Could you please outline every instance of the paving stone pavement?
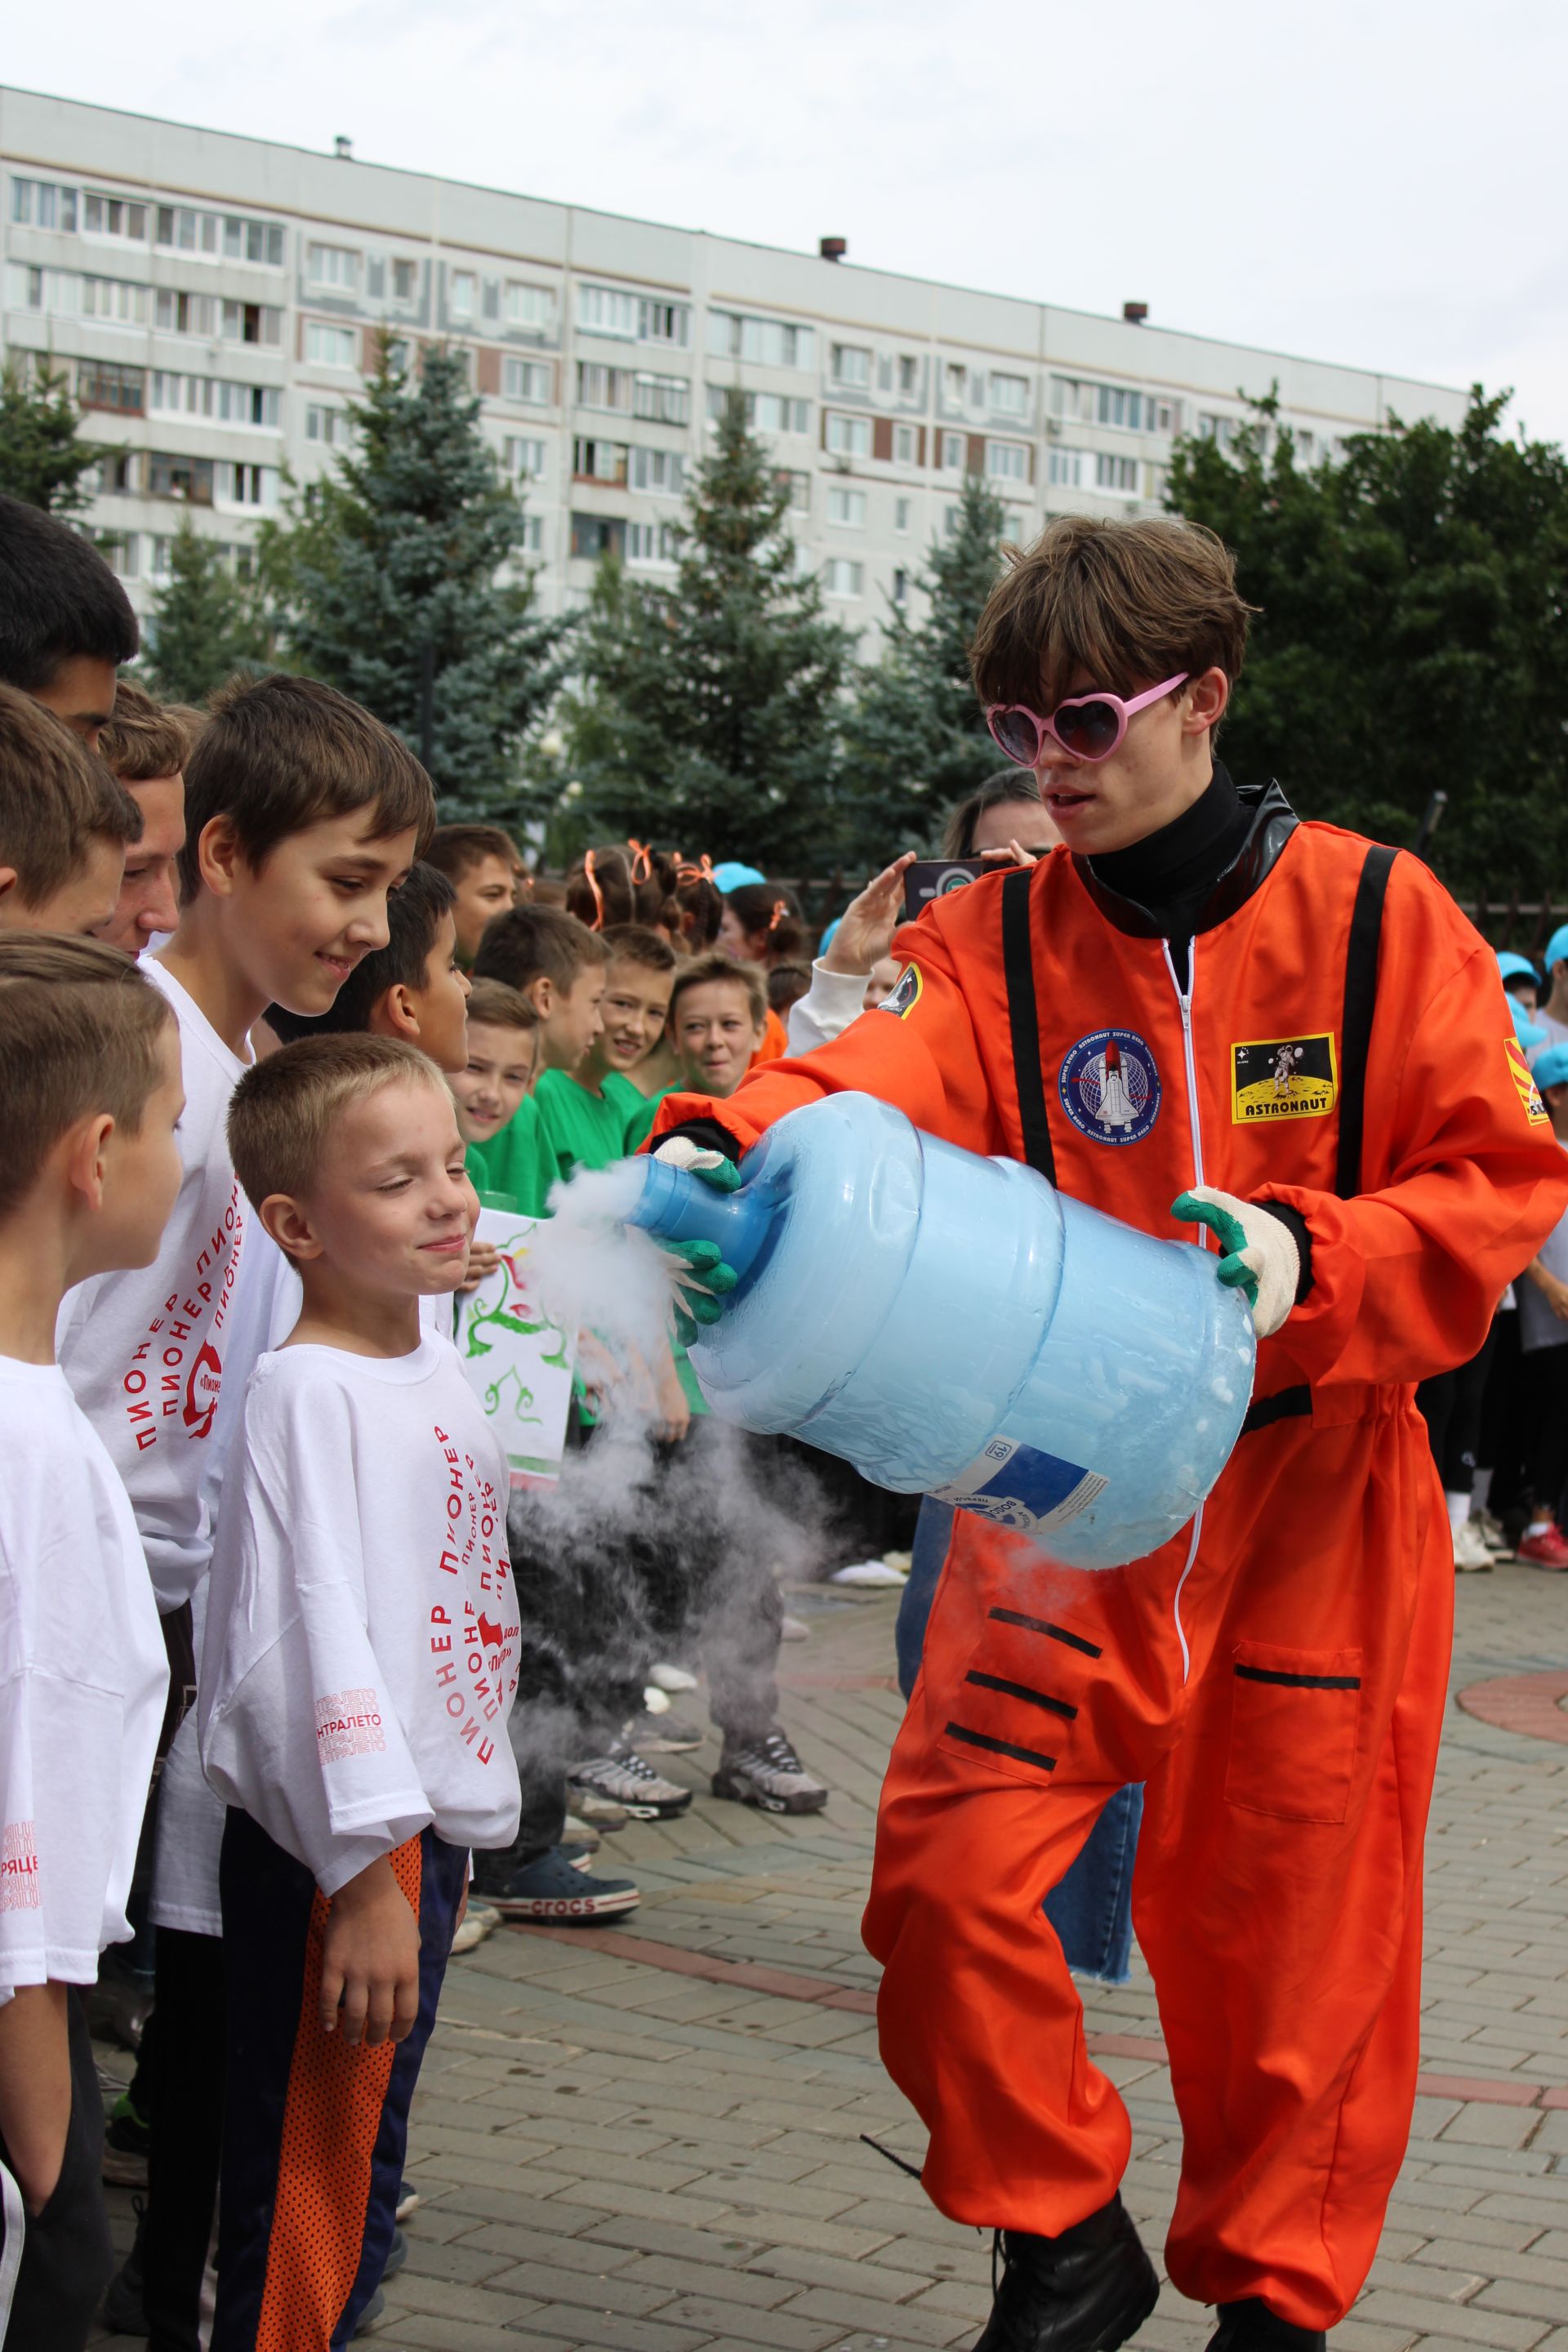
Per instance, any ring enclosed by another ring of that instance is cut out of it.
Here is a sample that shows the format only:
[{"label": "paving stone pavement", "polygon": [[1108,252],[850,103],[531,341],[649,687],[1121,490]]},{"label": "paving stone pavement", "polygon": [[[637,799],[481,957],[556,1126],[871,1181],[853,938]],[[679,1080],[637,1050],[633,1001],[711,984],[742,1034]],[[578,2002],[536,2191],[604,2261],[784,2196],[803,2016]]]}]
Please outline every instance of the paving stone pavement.
[{"label": "paving stone pavement", "polygon": [[[798,1821],[767,1817],[706,1795],[711,1749],[658,1762],[700,1792],[689,1816],[670,1825],[635,1825],[605,1844],[604,1858],[637,1877],[644,1901],[616,1931],[503,1929],[452,1968],[414,2112],[408,2179],[422,2196],[378,2342],[446,2352],[910,2352],[972,2342],[989,2304],[989,2245],[947,2221],[861,2135],[918,2162],[921,2129],[879,2068],[869,1998],[877,1972],[858,1941],[879,1776],[902,1707],[891,1678],[893,1600],[817,1589],[793,1601],[813,1634],[784,1654],[786,1721],[806,1761],[834,1790],[826,1813]],[[1410,2149],[1369,2286],[1331,2344],[1340,2352],[1568,2352],[1568,1748],[1489,1725],[1450,1706],[1428,1852],[1425,2070],[1440,2080],[1419,2100]],[[1128,2102],[1136,2137],[1125,2198],[1155,2250],[1173,2203],[1181,2144],[1147,1972],[1138,1961],[1127,1988],[1086,1990],[1090,2032],[1129,2047],[1100,2055]],[[1568,1581],[1513,1567],[1459,1580],[1455,1685],[1568,1664]],[[1211,2322],[1166,2284],[1139,2352],[1202,2352]],[[130,2197],[110,2191],[118,2239],[129,2237]]]}]

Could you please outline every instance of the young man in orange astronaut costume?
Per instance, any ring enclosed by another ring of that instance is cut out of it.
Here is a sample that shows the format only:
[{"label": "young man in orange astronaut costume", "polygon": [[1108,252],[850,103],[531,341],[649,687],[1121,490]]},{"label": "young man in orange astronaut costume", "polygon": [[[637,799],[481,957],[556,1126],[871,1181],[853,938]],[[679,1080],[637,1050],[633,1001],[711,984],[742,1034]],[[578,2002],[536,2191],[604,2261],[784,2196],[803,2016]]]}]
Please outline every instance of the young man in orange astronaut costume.
[{"label": "young man in orange astronaut costume", "polygon": [[1294,814],[1278,784],[1234,786],[1212,749],[1244,651],[1248,614],[1214,536],[1178,521],[1064,519],[1010,565],[977,630],[974,680],[1000,748],[1034,772],[1064,844],[1040,861],[940,899],[895,939],[900,985],[830,1045],[758,1072],[723,1104],[674,1096],[661,1108],[656,1149],[713,1174],[788,1110],[837,1089],[870,1092],[952,1144],[1028,1160],[1066,1192],[1153,1234],[1206,1226],[1221,1279],[1245,1286],[1261,1340],[1254,1401],[1232,1459],[1197,1520],[1145,1560],[1098,1576],[1046,1564],[1032,1544],[960,1509],[916,1686],[883,1791],[865,1940],[886,1968],[878,2009],[884,2061],[930,2128],[924,2185],[944,2214],[1001,2231],[1006,2264],[981,2352],[1115,2352],[1153,2307],[1156,2277],[1117,2192],[1131,2145],[1125,2107],[1086,2053],[1081,2007],[1042,1906],[1119,1784],[1146,1784],[1133,1918],[1155,1979],[1184,2147],[1167,2266],[1182,2294],[1215,2305],[1222,2352],[1316,2352],[1364,2281],[1407,2137],[1417,2067],[1422,1844],[1447,1687],[1453,1572],[1447,1520],[1414,1386],[1476,1353],[1498,1298],[1568,1203],[1563,1161],[1516,1045],[1490,951],[1421,862]]}]

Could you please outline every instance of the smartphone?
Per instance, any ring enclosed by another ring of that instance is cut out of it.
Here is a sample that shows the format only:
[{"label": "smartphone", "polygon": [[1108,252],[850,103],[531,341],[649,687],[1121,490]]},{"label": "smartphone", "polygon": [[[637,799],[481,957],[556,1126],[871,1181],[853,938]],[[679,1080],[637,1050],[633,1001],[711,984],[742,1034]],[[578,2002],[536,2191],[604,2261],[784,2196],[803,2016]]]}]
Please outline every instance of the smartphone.
[{"label": "smartphone", "polygon": [[913,920],[926,906],[997,868],[996,859],[972,858],[968,859],[916,861],[905,873],[904,920]]}]

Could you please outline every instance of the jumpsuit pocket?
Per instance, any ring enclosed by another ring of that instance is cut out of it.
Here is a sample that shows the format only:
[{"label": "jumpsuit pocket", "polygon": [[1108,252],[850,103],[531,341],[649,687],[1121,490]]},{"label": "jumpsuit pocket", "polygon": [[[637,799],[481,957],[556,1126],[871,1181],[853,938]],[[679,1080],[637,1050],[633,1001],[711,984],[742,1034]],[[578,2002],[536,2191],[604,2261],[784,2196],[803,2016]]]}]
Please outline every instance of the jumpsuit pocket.
[{"label": "jumpsuit pocket", "polygon": [[1300,1650],[1257,1641],[1241,1641],[1234,1653],[1232,1716],[1225,1797],[1231,1806],[1285,1821],[1323,1825],[1341,1825],[1346,1820],[1362,1717],[1362,1650]]},{"label": "jumpsuit pocket", "polygon": [[1101,1655],[1100,1645],[1062,1621],[1005,1608],[992,1608],[961,1679],[946,1696],[946,1719],[937,1744],[950,1754],[1007,1777],[1037,1784],[1047,1784],[1056,1770],[1079,1712],[1086,1680]]}]

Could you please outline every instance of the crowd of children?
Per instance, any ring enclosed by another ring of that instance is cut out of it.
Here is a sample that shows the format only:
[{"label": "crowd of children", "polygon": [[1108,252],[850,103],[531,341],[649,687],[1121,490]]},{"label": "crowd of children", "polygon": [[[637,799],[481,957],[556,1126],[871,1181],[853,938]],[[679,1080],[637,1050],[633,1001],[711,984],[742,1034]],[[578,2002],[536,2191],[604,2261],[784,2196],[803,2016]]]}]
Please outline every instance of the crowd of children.
[{"label": "crowd of children", "polygon": [[[728,1546],[708,1496],[769,1485],[770,1450],[710,1422],[678,1339],[636,1369],[585,1331],[567,1445],[609,1462],[628,1396],[644,1415],[616,1519],[566,1525],[546,1491],[521,1493],[450,1341],[454,1299],[497,1263],[473,1237],[479,1194],[542,1218],[559,1180],[635,1150],[673,1085],[722,1096],[785,1037],[762,967],[717,945],[728,909],[708,867],[626,845],[584,856],[562,887],[531,879],[504,832],[437,823],[432,785],[401,739],[338,692],[289,674],[236,680],[201,710],[160,705],[129,675],[139,636],[122,589],[88,542],[45,514],[0,499],[0,1068],[8,1137],[0,1172],[0,1372],[13,1433],[0,1486],[0,2344],[70,2352],[99,2312],[163,2352],[339,2346],[374,2319],[399,2249],[407,2110],[447,1960],[507,1917],[594,1921],[636,1904],[635,1884],[589,1866],[606,1831],[681,1813],[691,1792],[647,1760],[700,1744],[668,1703],[707,1679],[722,1798],[795,1813],[826,1803],[781,1724],[775,1665],[788,1621],[766,1548]],[[138,2053],[107,2133],[89,2032],[89,1992]],[[134,2251],[113,2279],[101,2179],[147,2185]],[[779,893],[767,923],[773,966],[801,951],[798,910]]]}]

